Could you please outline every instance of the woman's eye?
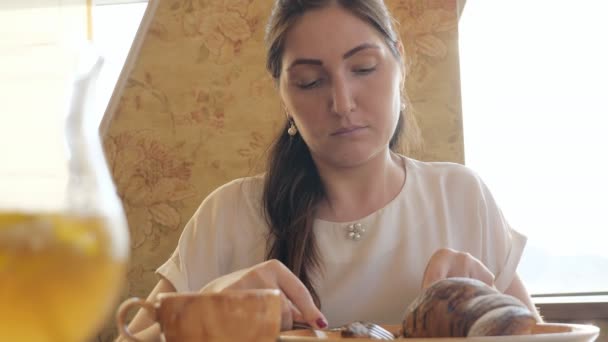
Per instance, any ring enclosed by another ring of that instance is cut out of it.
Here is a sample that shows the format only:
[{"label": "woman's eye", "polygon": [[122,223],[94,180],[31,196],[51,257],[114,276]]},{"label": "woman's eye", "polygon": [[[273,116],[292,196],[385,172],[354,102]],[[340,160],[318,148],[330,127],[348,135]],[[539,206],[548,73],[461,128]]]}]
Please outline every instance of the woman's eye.
[{"label": "woman's eye", "polygon": [[311,89],[317,87],[321,84],[322,80],[323,79],[318,79],[307,83],[303,82],[299,83],[298,86],[299,88],[304,89]]},{"label": "woman's eye", "polygon": [[374,67],[362,68],[355,68],[354,71],[355,73],[364,75],[372,72],[376,69],[375,65]]}]

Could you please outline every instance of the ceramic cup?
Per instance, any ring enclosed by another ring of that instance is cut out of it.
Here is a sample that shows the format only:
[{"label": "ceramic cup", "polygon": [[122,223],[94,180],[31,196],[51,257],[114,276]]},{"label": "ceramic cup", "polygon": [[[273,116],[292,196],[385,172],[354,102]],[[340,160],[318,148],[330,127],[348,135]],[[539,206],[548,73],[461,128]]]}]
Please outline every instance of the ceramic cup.
[{"label": "ceramic cup", "polygon": [[118,309],[116,319],[120,335],[128,341],[145,342],[132,335],[127,328],[126,317],[129,311],[134,308],[142,308],[148,311],[159,325],[166,342],[176,342],[205,341],[211,342],[248,341],[275,342],[280,332],[281,324],[281,302],[279,290],[269,290],[258,290],[226,291],[219,293],[208,294],[190,293],[167,293],[159,295],[156,303],[137,298],[132,298],[123,302]]}]

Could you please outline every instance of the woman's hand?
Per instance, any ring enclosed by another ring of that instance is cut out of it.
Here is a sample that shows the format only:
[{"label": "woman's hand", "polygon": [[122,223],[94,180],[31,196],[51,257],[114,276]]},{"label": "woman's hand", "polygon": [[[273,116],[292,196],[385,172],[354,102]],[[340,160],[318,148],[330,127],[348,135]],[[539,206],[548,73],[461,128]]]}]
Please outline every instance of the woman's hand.
[{"label": "woman's hand", "polygon": [[490,286],[494,287],[494,274],[484,265],[480,261],[469,254],[447,248],[443,248],[436,251],[430,258],[425,270],[422,283],[422,289],[425,289],[435,282],[450,277],[460,277],[473,278],[482,281]]},{"label": "woman's hand", "polygon": [[309,292],[305,286],[287,267],[277,260],[270,260],[265,262],[218,278],[214,280],[201,289],[200,293],[215,293],[227,290],[264,289],[279,289],[281,293],[282,309],[281,326],[283,330],[287,330],[292,329],[293,323],[295,321],[308,323],[312,328],[322,329],[328,326],[327,320],[316,306]]}]

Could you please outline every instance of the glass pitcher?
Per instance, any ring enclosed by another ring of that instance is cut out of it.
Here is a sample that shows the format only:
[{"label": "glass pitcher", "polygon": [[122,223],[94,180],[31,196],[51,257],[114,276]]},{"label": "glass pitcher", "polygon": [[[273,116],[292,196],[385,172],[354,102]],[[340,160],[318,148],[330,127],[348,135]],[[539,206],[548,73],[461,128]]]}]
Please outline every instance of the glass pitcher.
[{"label": "glass pitcher", "polygon": [[[41,119],[26,123],[29,127],[20,127],[5,115],[0,116],[3,134],[14,134],[13,146],[0,147],[10,162],[0,163],[0,341],[54,341],[69,342],[84,341],[92,337],[110,315],[116,304],[124,279],[129,246],[126,219],[105,161],[97,128],[98,118],[94,103],[95,83],[103,61],[87,46],[79,58],[76,76],[71,84],[68,104],[67,118],[41,123],[44,114],[37,114]],[[46,130],[43,139],[32,134],[41,129]],[[23,103],[23,107],[32,107],[36,103]],[[16,124],[14,133],[6,128]],[[18,109],[11,115],[21,115]],[[28,151],[20,156],[19,151]]]}]

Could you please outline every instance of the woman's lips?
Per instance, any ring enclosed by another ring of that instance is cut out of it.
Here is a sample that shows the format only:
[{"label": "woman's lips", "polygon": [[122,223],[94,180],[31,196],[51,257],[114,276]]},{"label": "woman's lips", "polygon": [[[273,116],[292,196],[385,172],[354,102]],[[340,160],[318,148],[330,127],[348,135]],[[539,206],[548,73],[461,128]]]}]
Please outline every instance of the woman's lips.
[{"label": "woman's lips", "polygon": [[340,128],[332,133],[331,132],[331,136],[343,136],[352,134],[360,131],[366,128],[366,126],[347,126],[349,127],[344,127]]}]

